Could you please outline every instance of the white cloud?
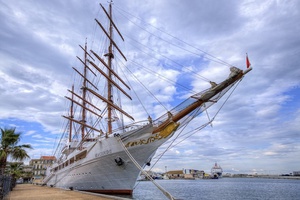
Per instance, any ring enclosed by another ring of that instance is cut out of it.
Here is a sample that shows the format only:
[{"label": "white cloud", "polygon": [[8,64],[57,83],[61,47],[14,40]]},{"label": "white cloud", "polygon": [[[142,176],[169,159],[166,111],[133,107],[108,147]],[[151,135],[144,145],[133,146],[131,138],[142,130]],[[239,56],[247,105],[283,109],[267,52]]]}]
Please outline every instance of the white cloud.
[{"label": "white cloud", "polygon": [[29,136],[32,135],[37,131],[34,130],[32,130],[27,132],[23,135],[25,136]]}]

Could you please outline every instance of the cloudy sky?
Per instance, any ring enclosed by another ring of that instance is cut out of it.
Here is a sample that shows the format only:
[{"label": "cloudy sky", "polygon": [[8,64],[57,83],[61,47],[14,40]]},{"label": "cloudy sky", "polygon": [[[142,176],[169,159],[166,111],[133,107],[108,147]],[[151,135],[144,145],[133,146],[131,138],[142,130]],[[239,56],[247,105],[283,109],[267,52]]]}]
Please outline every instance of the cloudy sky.
[{"label": "cloudy sky", "polygon": [[[228,75],[230,69],[220,61],[245,69],[245,54],[248,53],[253,69],[238,86],[216,118],[212,125],[188,137],[170,149],[153,168],[158,171],[187,168],[201,169],[209,172],[214,163],[218,162],[226,173],[288,173],[300,169],[300,57],[300,1],[268,0],[264,1],[246,0],[240,1],[228,0],[224,1],[198,0],[183,1],[177,0],[147,0],[143,1],[131,0],[115,0],[114,5],[116,22],[125,39],[125,43],[121,46],[129,61],[127,65],[131,65],[133,70],[146,66],[166,78],[175,82],[153,82],[153,74],[141,73],[143,83],[152,87],[152,93],[160,98],[162,104],[168,109],[188,96],[184,87],[197,92],[209,86],[206,79],[218,82]],[[83,45],[86,39],[92,43],[98,41],[94,17],[104,22],[104,16],[98,1],[69,0],[65,1],[54,0],[50,1],[34,0],[19,1],[15,0],[1,0],[0,5],[0,127],[16,127],[22,134],[21,143],[31,143],[34,149],[29,151],[31,158],[38,158],[42,155],[52,155],[55,143],[59,140],[62,129],[63,120],[61,116],[66,109],[65,95],[72,79],[72,67],[78,64],[76,57],[82,54],[77,44]],[[158,117],[162,110],[151,100],[147,106],[152,117]],[[207,123],[207,115],[204,113],[189,125],[190,130],[198,127],[200,123]],[[208,113],[211,117],[217,112],[220,106],[216,105]],[[137,113],[138,120],[148,115]],[[166,149],[167,144],[158,150],[158,154]],[[107,1],[100,1],[103,5],[107,8]]]}]

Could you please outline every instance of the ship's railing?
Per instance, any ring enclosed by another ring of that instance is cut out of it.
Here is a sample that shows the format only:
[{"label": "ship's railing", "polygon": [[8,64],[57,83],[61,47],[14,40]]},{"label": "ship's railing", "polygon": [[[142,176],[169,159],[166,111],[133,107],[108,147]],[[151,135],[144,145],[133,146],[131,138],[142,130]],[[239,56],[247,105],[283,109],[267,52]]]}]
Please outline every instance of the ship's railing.
[{"label": "ship's railing", "polygon": [[157,127],[167,119],[167,117],[164,118],[160,118],[160,120],[156,120],[154,121],[150,120],[145,120],[126,125],[124,128],[120,128],[113,130],[112,135],[121,134],[119,135],[129,132],[139,129],[140,129],[152,123],[153,127]]},{"label": "ship's railing", "polygon": [[153,124],[157,125],[157,126],[161,124],[173,116],[177,114],[186,108],[190,105],[198,101],[198,98],[202,96],[204,94],[210,90],[211,89],[207,89],[203,91],[202,91],[191,96],[187,99],[175,107],[171,110],[167,112],[163,115],[156,119],[153,123]]},{"label": "ship's railing", "polygon": [[141,128],[144,127],[150,123],[149,120],[144,120],[142,121],[137,122],[130,124],[129,124],[122,128],[120,128],[113,130],[112,135],[120,134],[120,135],[125,133],[128,132],[136,130]]}]

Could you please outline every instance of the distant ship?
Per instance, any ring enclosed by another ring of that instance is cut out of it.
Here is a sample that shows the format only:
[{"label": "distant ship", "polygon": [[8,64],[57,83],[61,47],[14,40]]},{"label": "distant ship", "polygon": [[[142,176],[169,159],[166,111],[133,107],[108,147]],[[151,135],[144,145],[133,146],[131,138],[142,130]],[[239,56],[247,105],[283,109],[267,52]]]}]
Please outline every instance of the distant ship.
[{"label": "distant ship", "polygon": [[221,177],[222,177],[222,173],[223,171],[221,167],[221,166],[216,163],[215,164],[212,168],[211,171],[211,176],[213,179],[217,179]]}]

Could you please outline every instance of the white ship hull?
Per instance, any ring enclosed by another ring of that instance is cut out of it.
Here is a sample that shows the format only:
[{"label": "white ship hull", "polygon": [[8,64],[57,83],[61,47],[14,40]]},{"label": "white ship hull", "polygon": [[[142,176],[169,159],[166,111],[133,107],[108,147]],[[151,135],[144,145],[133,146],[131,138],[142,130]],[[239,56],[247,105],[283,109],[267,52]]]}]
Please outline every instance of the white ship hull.
[{"label": "white ship hull", "polygon": [[[132,194],[133,189],[140,172],[125,152],[117,137],[112,137],[88,143],[82,151],[77,150],[72,153],[62,162],[51,167],[48,175],[44,180],[44,184],[55,187],[70,189],[103,193],[126,194]],[[140,166],[144,167],[149,162],[159,146],[172,136],[174,131],[170,132],[166,137],[162,137],[160,133],[152,134],[152,126],[143,133],[134,134],[135,136],[125,139],[124,143],[131,154],[139,164]],[[118,165],[115,159],[119,160],[120,157],[123,161],[123,165]],[[72,164],[72,160],[75,156],[75,160]]]},{"label": "white ship hull", "polygon": [[212,178],[221,178],[222,176],[223,171],[221,167],[217,165],[217,164],[216,162],[214,166],[211,170],[211,174]]}]

